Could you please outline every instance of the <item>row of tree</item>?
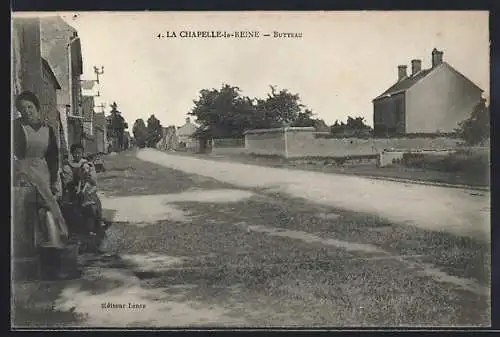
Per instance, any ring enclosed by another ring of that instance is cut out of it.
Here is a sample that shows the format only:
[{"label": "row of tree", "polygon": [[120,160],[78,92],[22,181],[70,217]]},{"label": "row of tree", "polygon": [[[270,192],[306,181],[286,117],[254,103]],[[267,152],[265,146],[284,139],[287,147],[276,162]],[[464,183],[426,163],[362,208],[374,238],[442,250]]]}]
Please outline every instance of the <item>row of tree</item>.
[{"label": "row of tree", "polygon": [[[346,123],[337,121],[332,126],[327,126],[324,120],[314,117],[313,111],[307,108],[301,103],[299,94],[289,92],[287,89],[277,90],[275,86],[270,86],[270,92],[265,99],[242,96],[239,87],[223,84],[220,89],[201,89],[199,98],[193,101],[195,105],[189,115],[195,116],[202,127],[198,130],[209,137],[223,138],[241,137],[245,130],[271,128],[287,126],[300,127],[314,127],[319,131],[327,131],[334,135],[344,135],[355,136],[371,134],[372,128],[366,124],[363,117],[348,117]],[[472,112],[470,118],[460,123],[455,133],[471,145],[480,143],[489,137],[490,119],[490,112],[485,100],[482,100]],[[140,147],[154,147],[162,139],[163,129],[160,121],[152,114],[145,123],[143,119],[136,119],[132,130],[136,145]],[[117,137],[123,140],[123,134],[128,125],[114,105],[108,120],[108,137]]]},{"label": "row of tree", "polygon": [[300,103],[300,96],[283,89],[278,91],[274,85],[270,87],[271,91],[265,99],[253,98],[241,95],[240,87],[223,84],[220,89],[205,89],[200,91],[199,99],[194,100],[194,106],[189,115],[195,116],[206,134],[213,137],[240,137],[247,129],[257,129],[287,126],[313,126],[320,121],[315,118],[313,112]]},{"label": "row of tree", "polygon": [[[143,119],[137,119],[133,126],[133,134],[136,145],[142,148],[145,147],[155,147],[162,137],[162,126],[159,120],[153,114],[149,118],[146,125]],[[116,102],[112,102],[110,114],[106,117],[107,127],[107,138],[111,143],[113,148],[112,150],[116,152],[124,150],[125,148],[124,140],[125,130],[128,129],[128,124],[123,117],[121,113],[117,108]]]},{"label": "row of tree", "polygon": [[150,147],[156,147],[156,144],[162,139],[163,135],[163,128],[160,122],[153,113],[148,119],[146,124],[143,119],[137,119],[134,124],[132,130],[134,137],[135,143],[139,148]]},{"label": "row of tree", "polygon": [[[270,86],[270,92],[265,99],[242,97],[240,87],[223,84],[220,89],[205,89],[200,91],[199,99],[194,100],[194,107],[189,114],[196,117],[198,122],[203,126],[202,130],[210,137],[240,137],[245,130],[287,126],[308,127],[313,126],[319,131],[329,131],[331,135],[348,136],[372,135],[373,129],[367,125],[363,117],[348,117],[346,123],[337,121],[332,125],[328,127],[322,119],[316,118],[313,112],[300,103],[300,96],[285,89],[277,90],[275,86]],[[474,109],[468,119],[460,123],[454,134],[465,140],[467,144],[473,145],[478,144],[489,138],[490,118],[490,112],[485,100],[482,100]]]},{"label": "row of tree", "polygon": [[346,124],[337,122],[329,127],[322,119],[316,118],[314,112],[303,105],[300,100],[300,95],[285,89],[278,90],[275,86],[270,86],[270,92],[265,99],[243,96],[239,87],[223,84],[220,89],[205,89],[200,91],[199,99],[194,100],[194,107],[189,114],[197,118],[197,122],[202,125],[200,131],[211,137],[241,137],[245,130],[272,128],[287,126],[298,127],[314,127],[319,131],[336,133],[363,131],[371,128],[365,124],[363,117],[349,117]]}]

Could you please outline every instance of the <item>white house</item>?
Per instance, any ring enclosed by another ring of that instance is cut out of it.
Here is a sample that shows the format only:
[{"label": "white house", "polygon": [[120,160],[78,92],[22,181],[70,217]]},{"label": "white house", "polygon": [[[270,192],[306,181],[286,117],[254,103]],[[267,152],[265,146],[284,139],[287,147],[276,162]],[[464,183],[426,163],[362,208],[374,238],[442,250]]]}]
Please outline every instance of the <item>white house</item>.
[{"label": "white house", "polygon": [[190,138],[198,128],[197,124],[192,123],[188,116],[184,125],[178,127],[177,132],[178,146],[180,149],[184,148],[188,150],[192,150],[196,149],[198,142],[196,139]]}]

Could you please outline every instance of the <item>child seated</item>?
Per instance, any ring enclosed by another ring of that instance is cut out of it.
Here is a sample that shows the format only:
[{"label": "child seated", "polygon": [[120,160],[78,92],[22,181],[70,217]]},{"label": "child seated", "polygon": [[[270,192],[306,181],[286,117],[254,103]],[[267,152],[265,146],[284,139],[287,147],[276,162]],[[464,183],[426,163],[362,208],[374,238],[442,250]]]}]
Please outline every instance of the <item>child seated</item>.
[{"label": "child seated", "polygon": [[101,202],[97,194],[97,176],[94,168],[91,162],[83,158],[83,154],[84,150],[82,144],[72,144],[70,151],[73,158],[65,161],[62,171],[62,177],[63,183],[66,187],[68,201],[81,208],[84,216],[87,221],[87,229],[93,234],[99,233],[102,225],[102,207]]}]

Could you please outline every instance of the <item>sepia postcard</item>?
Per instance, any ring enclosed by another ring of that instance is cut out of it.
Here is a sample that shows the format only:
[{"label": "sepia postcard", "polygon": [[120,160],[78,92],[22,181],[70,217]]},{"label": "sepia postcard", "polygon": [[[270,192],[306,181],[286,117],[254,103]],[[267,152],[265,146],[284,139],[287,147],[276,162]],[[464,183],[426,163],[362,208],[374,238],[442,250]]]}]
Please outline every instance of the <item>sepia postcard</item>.
[{"label": "sepia postcard", "polygon": [[330,329],[426,327],[491,327],[490,166],[489,12],[483,11],[426,11],[256,12],[13,12],[11,36],[12,126],[12,265],[11,308],[13,329],[122,328],[299,328]]}]

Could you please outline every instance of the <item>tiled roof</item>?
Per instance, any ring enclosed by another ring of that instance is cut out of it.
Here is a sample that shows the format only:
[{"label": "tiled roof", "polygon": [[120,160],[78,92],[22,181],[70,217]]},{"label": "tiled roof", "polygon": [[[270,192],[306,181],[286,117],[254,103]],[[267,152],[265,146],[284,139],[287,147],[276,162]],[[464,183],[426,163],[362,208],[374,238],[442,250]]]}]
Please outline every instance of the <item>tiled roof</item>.
[{"label": "tiled roof", "polygon": [[380,95],[373,100],[377,100],[384,97],[403,92],[405,91],[432,72],[432,70],[437,69],[437,68],[431,68],[422,70],[413,76],[408,77],[403,80],[396,83],[389,88]]},{"label": "tiled roof", "polygon": [[421,71],[416,74],[396,83],[389,88],[380,95],[375,98],[374,101],[395,94],[404,92],[431,73],[434,70],[443,67],[445,67],[459,76],[463,78],[470,83],[470,85],[474,87],[482,92],[484,91],[464,75],[458,71],[446,62],[442,62],[440,65],[433,68],[425,69]]}]

